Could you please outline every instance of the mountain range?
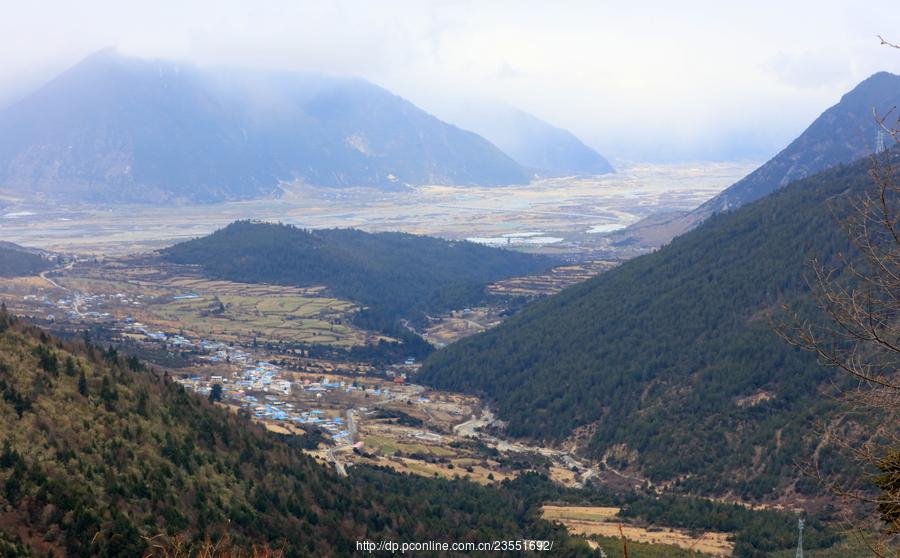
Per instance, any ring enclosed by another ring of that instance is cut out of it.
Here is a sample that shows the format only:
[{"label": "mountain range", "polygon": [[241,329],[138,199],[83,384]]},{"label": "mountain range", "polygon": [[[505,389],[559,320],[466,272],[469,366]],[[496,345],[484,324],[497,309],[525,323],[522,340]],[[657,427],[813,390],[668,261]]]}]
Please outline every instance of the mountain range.
[{"label": "mountain range", "polygon": [[92,55],[15,104],[0,111],[0,190],[29,199],[58,199],[92,202],[214,201],[275,195],[283,183],[298,182],[327,187],[363,186],[389,188],[426,184],[495,185],[529,182],[531,174],[483,137],[439,120],[408,101],[364,80],[317,75],[199,68],[184,64],[129,58],[108,50]]}]

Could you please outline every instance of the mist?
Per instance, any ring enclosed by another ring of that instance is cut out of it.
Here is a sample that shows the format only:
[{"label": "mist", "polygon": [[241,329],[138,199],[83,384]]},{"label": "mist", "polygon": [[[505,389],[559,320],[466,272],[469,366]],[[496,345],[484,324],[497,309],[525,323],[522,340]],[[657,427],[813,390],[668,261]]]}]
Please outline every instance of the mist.
[{"label": "mist", "polygon": [[714,2],[645,2],[639,7],[613,2],[574,1],[563,3],[533,2],[402,1],[268,2],[252,6],[246,3],[201,1],[185,4],[168,0],[139,6],[107,0],[82,2],[6,3],[0,23],[0,104],[9,103],[92,52],[112,45],[126,55],[179,60],[206,67],[235,67],[359,76],[384,87],[441,116],[459,99],[480,99],[512,105],[573,133],[611,159],[648,161],[764,159],[776,152],[859,81],[879,70],[898,72],[897,53],[879,44],[876,34],[888,35],[900,27],[900,16],[893,1],[875,0],[863,9],[850,1],[784,2],[765,0],[737,6]]}]

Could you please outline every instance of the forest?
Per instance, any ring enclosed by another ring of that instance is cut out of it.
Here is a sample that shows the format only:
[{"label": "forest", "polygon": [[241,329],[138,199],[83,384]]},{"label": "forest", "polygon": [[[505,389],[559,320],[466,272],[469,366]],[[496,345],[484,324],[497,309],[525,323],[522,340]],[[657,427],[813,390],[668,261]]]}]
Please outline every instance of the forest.
[{"label": "forest", "polygon": [[564,556],[592,556],[587,547],[567,537],[562,529],[540,520],[533,508],[513,492],[483,487],[463,480],[447,481],[400,475],[382,469],[355,468],[351,479],[344,479],[248,420],[187,392],[163,372],[85,339],[61,341],[8,315],[0,308],[0,447],[0,554],[11,556],[142,556],[151,540],[163,544],[177,539],[197,543],[225,538],[246,549],[251,543],[285,551],[285,556],[346,556],[354,553],[356,539],[473,541],[503,538],[553,538]]},{"label": "forest", "polygon": [[[639,471],[653,481],[678,478],[676,486],[688,491],[719,494],[730,492],[755,500],[795,482],[798,493],[812,494],[819,488],[798,474],[798,458],[810,455],[818,442],[817,428],[836,411],[837,374],[776,335],[776,328],[798,316],[822,319],[808,285],[813,257],[831,270],[853,255],[847,234],[836,224],[850,199],[872,185],[865,160],[796,182],[766,198],[730,213],[720,214],[656,252],[629,261],[617,268],[531,305],[500,326],[435,352],[425,363],[415,381],[445,389],[467,391],[485,396],[506,423],[509,435],[558,442],[580,427],[587,427],[586,451],[597,458],[607,455],[609,466]],[[841,470],[846,464],[833,452],[822,450],[822,467]]]}]

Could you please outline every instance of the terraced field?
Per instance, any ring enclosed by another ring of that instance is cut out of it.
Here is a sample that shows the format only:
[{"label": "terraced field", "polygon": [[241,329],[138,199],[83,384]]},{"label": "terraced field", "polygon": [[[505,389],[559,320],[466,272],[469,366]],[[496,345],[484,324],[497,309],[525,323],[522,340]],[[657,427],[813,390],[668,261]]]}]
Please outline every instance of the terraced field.
[{"label": "terraced field", "polygon": [[[178,322],[184,328],[202,336],[212,336],[240,339],[255,337],[267,339],[346,346],[365,343],[365,335],[344,323],[356,308],[352,303],[329,297],[316,297],[276,293],[220,294],[213,290],[208,294],[198,295],[194,298],[176,299],[166,303],[153,306],[152,311],[165,321]],[[277,292],[277,286],[269,289]]]}]

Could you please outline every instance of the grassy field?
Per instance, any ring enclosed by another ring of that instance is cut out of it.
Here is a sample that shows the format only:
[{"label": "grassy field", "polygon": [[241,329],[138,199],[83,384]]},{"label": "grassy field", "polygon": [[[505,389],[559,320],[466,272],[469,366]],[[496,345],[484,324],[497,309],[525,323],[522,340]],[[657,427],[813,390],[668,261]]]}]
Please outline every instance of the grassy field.
[{"label": "grassy field", "polygon": [[496,471],[492,471],[479,465],[472,466],[472,472],[467,471],[464,465],[457,460],[453,460],[454,468],[449,468],[446,464],[430,463],[414,459],[395,457],[377,457],[373,458],[356,458],[355,461],[372,465],[388,467],[402,473],[408,473],[428,477],[438,477],[447,479],[462,478],[481,484],[491,484],[512,478],[516,475]]},{"label": "grassy field", "polygon": [[383,436],[374,436],[370,435],[365,438],[365,444],[370,451],[377,451],[384,455],[389,456],[401,452],[408,454],[418,454],[431,455],[437,457],[450,457],[455,455],[455,452],[450,449],[444,447],[432,445],[413,443],[407,443]]},{"label": "grassy field", "polygon": [[[701,555],[712,556],[732,556],[734,546],[726,533],[707,532],[696,536],[685,531],[662,527],[645,527],[627,524],[617,520],[618,508],[608,507],[549,506],[543,506],[543,518],[563,524],[570,533],[600,540],[620,538],[620,533],[631,543],[639,543],[650,546],[674,547],[689,552],[683,556]],[[676,556],[677,554],[646,554],[650,556]],[[631,553],[635,556],[644,554]]]},{"label": "grassy field", "polygon": [[329,344],[347,346],[364,342],[364,337],[352,328],[342,323],[355,308],[351,303],[333,298],[270,293],[266,294],[204,294],[195,298],[175,300],[153,306],[151,310],[165,320],[182,324],[183,328],[204,336],[244,338],[257,337],[264,339],[288,340],[296,342]]}]

